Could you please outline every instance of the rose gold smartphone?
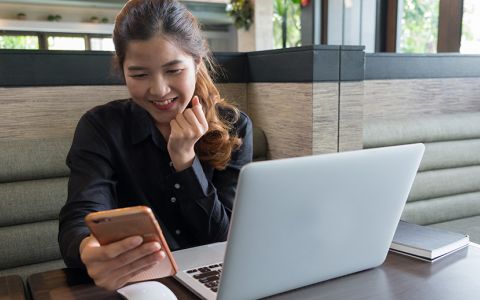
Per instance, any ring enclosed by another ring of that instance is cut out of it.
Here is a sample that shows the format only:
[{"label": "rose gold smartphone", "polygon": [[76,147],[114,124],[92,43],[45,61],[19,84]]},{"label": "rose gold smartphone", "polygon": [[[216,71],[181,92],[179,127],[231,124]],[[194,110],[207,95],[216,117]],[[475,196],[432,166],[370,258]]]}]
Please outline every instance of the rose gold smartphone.
[{"label": "rose gold smartphone", "polygon": [[136,206],[90,213],[85,217],[85,221],[92,233],[102,246],[131,236],[138,235],[143,237],[144,243],[155,241],[159,242],[163,251],[165,252],[166,256],[163,260],[152,268],[133,277],[129,282],[141,281],[155,279],[174,275],[177,271],[177,266],[167,244],[156,219],[151,209],[146,206]]}]

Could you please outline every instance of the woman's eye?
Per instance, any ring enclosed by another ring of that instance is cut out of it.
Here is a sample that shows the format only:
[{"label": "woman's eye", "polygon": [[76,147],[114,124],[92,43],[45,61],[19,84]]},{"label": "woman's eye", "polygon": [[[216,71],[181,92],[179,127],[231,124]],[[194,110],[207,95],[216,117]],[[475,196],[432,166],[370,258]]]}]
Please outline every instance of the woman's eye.
[{"label": "woman's eye", "polygon": [[181,69],[170,69],[172,70],[167,70],[167,73],[172,74],[178,74],[183,70]]},{"label": "woman's eye", "polygon": [[136,78],[140,78],[145,77],[148,75],[146,74],[133,74],[128,76],[131,76],[129,77]]}]

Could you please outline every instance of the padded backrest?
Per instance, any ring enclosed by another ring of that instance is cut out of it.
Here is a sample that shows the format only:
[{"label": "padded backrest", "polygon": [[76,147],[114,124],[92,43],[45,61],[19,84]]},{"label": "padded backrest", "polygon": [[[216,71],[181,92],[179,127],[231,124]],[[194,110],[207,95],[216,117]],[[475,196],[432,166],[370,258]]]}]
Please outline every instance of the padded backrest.
[{"label": "padded backrest", "polygon": [[58,213],[66,198],[68,177],[69,171],[65,164],[66,156],[71,144],[71,138],[57,138],[53,139],[0,141],[0,240],[3,244],[0,248],[0,270],[15,267],[59,259],[60,255],[57,239],[58,227]]},{"label": "padded backrest", "polygon": [[[0,270],[31,264],[43,262],[61,258],[57,241],[58,227],[58,214],[67,197],[67,187],[69,171],[65,163],[67,154],[71,144],[71,138],[50,138],[52,139],[34,140],[2,141],[0,145],[0,238],[2,245],[0,249]],[[261,129],[254,127],[253,132],[254,147],[253,152],[255,160],[266,160],[267,147],[265,135]]]},{"label": "padded backrest", "polygon": [[253,127],[252,131],[253,137],[253,161],[267,160],[267,142],[265,134],[263,130],[257,127]]},{"label": "padded backrest", "polygon": [[425,225],[480,215],[480,113],[467,113],[409,118],[392,120],[381,120],[369,121],[364,124],[363,140],[364,148],[368,148],[421,142],[425,144],[426,150],[406,205],[402,218],[407,221]]}]

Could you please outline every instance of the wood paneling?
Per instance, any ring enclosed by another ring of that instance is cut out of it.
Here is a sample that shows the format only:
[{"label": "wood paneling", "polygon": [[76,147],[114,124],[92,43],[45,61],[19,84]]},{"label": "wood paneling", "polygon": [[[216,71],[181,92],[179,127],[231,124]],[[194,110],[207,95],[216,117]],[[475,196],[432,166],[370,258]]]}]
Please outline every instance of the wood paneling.
[{"label": "wood paneling", "polygon": [[313,137],[312,154],[320,154],[336,152],[338,151],[338,97],[339,90],[337,82],[327,82],[323,83],[313,83],[313,117],[312,132]]},{"label": "wood paneling", "polygon": [[313,88],[312,83],[250,83],[247,88],[248,112],[255,126],[262,128],[265,132],[268,144],[268,157],[273,159],[300,156],[312,154],[312,104]]},{"label": "wood paneling", "polygon": [[363,125],[363,109],[364,87],[364,81],[360,82],[340,82],[340,97],[339,104],[340,108],[338,145],[338,152],[362,149],[363,147],[362,143]]},{"label": "wood paneling", "polygon": [[[28,139],[71,136],[82,114],[93,107],[112,100],[128,98],[129,94],[125,86],[60,86],[56,87],[32,87],[10,88],[0,88],[0,104],[2,108],[0,112],[0,139]],[[246,111],[246,84],[240,83],[238,84],[217,84],[222,96],[239,105],[240,109]]]},{"label": "wood paneling", "polygon": [[247,83],[221,83],[216,85],[220,92],[221,96],[231,103],[238,105],[239,109],[245,112],[248,110],[247,103]]},{"label": "wood paneling", "polygon": [[15,88],[0,88],[0,104],[2,108],[0,111],[0,139],[32,139],[71,136],[76,126],[79,119],[84,112],[93,107],[107,102],[111,100],[129,98],[128,92],[124,86],[64,86],[62,87],[37,87]]},{"label": "wood paneling", "polygon": [[322,83],[248,83],[248,112],[252,118],[254,125],[263,129],[267,137],[269,158],[273,159],[325,153],[338,152],[338,82],[324,82]]},{"label": "wood paneling", "polygon": [[432,115],[449,114],[476,111],[480,111],[480,78],[447,78],[443,79],[423,79],[401,80],[371,80],[364,82],[363,120],[368,121],[378,119],[399,119],[425,115]]}]

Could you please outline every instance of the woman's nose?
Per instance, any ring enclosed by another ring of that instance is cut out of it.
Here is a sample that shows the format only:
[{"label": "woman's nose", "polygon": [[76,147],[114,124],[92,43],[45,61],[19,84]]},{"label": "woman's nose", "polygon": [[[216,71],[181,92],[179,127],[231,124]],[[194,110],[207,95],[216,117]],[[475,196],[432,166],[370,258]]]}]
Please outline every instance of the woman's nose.
[{"label": "woman's nose", "polygon": [[168,82],[164,80],[161,76],[155,76],[151,82],[150,87],[150,94],[160,97],[162,97],[166,95],[170,92],[170,88]]}]

